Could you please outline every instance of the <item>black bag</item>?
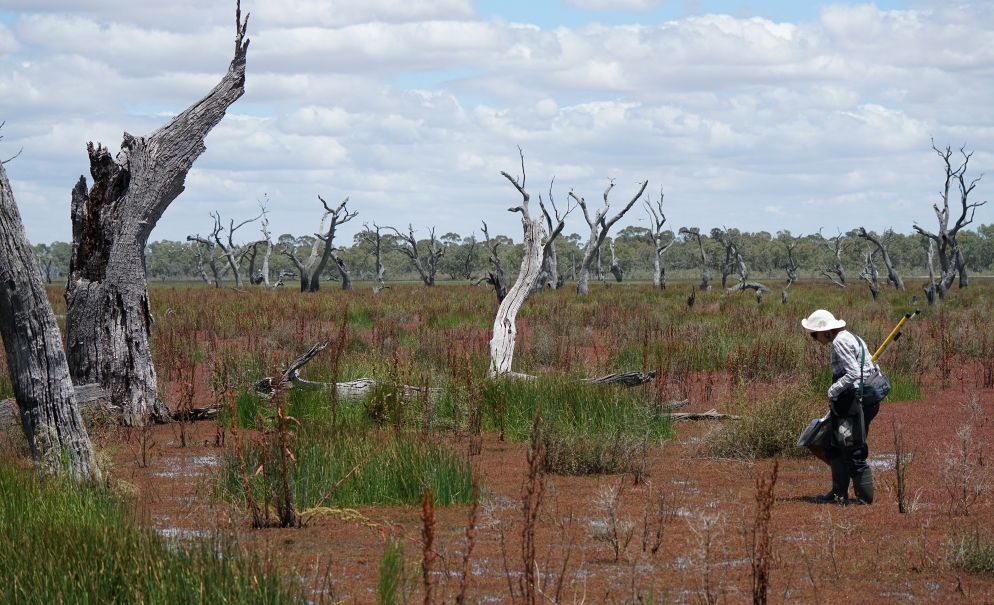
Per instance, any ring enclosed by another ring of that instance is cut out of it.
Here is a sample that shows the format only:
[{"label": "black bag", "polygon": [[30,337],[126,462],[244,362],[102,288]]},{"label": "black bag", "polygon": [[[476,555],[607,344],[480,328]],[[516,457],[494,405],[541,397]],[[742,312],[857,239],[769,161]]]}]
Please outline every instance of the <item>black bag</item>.
[{"label": "black bag", "polygon": [[866,442],[866,431],[862,406],[863,392],[863,379],[862,370],[865,357],[865,349],[861,342],[861,376],[858,390],[854,388],[848,389],[839,395],[836,400],[830,404],[832,415],[832,441],[834,446],[844,451],[852,451],[862,448]]}]

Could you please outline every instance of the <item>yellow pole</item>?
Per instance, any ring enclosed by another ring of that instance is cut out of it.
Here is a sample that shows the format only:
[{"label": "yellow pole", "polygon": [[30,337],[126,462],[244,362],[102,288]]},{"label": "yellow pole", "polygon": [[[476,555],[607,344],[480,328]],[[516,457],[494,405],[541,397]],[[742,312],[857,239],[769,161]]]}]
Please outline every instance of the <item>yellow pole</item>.
[{"label": "yellow pole", "polygon": [[871,359],[871,363],[875,363],[877,359],[881,356],[888,346],[895,340],[899,338],[905,324],[909,321],[916,315],[920,313],[920,309],[916,309],[914,313],[906,313],[896,326],[872,356]]}]

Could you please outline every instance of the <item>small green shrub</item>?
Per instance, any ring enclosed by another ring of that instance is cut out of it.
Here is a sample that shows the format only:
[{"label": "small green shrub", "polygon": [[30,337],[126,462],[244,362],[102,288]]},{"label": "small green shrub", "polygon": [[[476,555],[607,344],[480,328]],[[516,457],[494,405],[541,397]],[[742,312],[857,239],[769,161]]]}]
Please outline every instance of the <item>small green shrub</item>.
[{"label": "small green shrub", "polygon": [[385,549],[379,565],[377,596],[377,605],[395,605],[401,601],[401,592],[404,587],[404,566],[403,543],[402,539],[387,538]]},{"label": "small green shrub", "polygon": [[982,538],[978,530],[973,535],[951,540],[953,565],[970,573],[994,574],[994,543]]},{"label": "small green shrub", "polygon": [[725,421],[706,436],[704,446],[707,453],[711,456],[733,458],[768,458],[778,455],[782,457],[801,457],[807,454],[807,450],[796,446],[797,439],[813,418],[819,415],[817,403],[790,388],[784,388],[770,397],[751,403],[742,401],[734,402],[729,408],[742,417],[738,420]]}]

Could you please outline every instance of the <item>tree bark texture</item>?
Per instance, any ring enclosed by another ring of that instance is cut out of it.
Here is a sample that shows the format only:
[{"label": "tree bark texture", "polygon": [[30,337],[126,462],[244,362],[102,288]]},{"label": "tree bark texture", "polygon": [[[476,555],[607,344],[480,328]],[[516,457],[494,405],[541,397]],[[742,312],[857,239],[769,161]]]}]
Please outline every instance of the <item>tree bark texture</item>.
[{"label": "tree bark texture", "polygon": [[521,183],[505,172],[501,172],[521,193],[523,200],[521,205],[508,210],[522,213],[523,241],[523,255],[522,264],[516,281],[500,304],[495,319],[490,347],[491,358],[490,373],[491,377],[512,375],[512,362],[516,338],[516,330],[515,321],[516,315],[534,288],[542,268],[544,248],[542,241],[543,232],[542,217],[531,218],[528,209],[529,196],[524,187],[525,178],[523,173]]},{"label": "tree bark texture", "polygon": [[160,399],[148,342],[152,321],[149,307],[144,251],[150,233],[166,208],[184,189],[185,178],[194,161],[205,151],[204,138],[222,119],[227,108],[244,93],[246,54],[249,42],[245,37],[246,20],[242,22],[239,7],[236,11],[237,30],[234,57],[225,76],[209,94],[150,135],[138,138],[125,132],[120,152],[115,160],[105,147],[87,144],[93,186],[88,190],[83,176],[72,191],[73,248],[66,294],[68,305],[66,325],[69,367],[75,384],[98,383],[109,391],[113,403],[121,407],[125,423],[138,426],[150,419],[165,420],[170,414]]},{"label": "tree bark texture", "polygon": [[[19,410],[21,423],[36,466],[45,473],[65,471],[78,480],[100,480],[100,475],[93,449],[79,411],[60,332],[29,242],[26,235],[5,170],[0,163],[0,334],[3,340],[12,386]],[[63,459],[68,467],[63,469]]]}]

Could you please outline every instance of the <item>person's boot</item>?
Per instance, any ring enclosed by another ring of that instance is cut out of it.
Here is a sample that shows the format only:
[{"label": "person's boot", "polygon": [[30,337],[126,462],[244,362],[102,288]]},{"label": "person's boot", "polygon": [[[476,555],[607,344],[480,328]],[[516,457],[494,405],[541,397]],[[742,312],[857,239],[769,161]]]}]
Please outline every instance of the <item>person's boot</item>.
[{"label": "person's boot", "polygon": [[872,473],[872,469],[868,467],[863,471],[859,477],[853,479],[853,486],[858,504],[872,504],[874,497],[874,489]]},{"label": "person's boot", "polygon": [[849,478],[845,463],[843,458],[840,456],[829,461],[832,478],[832,490],[828,493],[819,495],[815,497],[815,502],[822,503],[848,502]]}]

